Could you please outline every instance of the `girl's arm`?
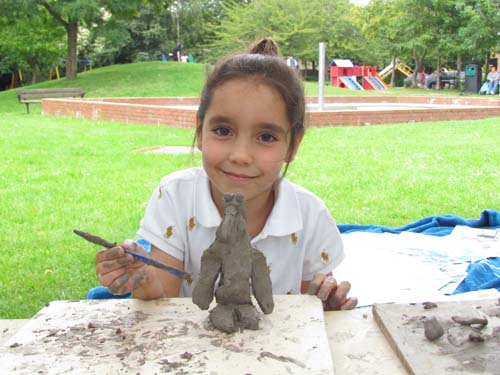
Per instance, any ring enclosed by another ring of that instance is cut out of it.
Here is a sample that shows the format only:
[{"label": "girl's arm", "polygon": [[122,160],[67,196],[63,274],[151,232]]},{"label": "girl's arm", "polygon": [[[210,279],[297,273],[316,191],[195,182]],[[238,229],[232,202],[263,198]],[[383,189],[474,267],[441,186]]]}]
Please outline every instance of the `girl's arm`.
[{"label": "girl's arm", "polygon": [[[138,285],[132,286],[133,290],[132,293],[133,298],[138,298],[146,300],[167,297],[178,297],[182,280],[179,278],[171,274],[151,266],[147,266],[145,271],[146,273],[144,281],[141,276]],[[151,258],[183,271],[184,267],[183,262],[172,256],[162,251],[153,245],[151,245]],[[133,287],[138,286],[137,289]]]}]

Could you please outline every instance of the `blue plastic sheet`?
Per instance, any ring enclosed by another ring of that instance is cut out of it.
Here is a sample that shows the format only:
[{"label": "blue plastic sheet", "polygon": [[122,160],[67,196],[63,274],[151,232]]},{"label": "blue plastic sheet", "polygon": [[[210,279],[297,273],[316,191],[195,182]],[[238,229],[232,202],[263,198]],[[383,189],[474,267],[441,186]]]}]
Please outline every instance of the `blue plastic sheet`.
[{"label": "blue plastic sheet", "polygon": [[449,235],[453,230],[455,226],[460,225],[474,228],[491,229],[495,229],[500,228],[500,212],[488,209],[481,212],[480,219],[467,219],[454,215],[432,216],[420,219],[414,222],[398,228],[376,225],[342,224],[338,225],[339,229],[341,233],[347,233],[359,231],[378,233],[392,233],[397,234],[405,231],[437,236],[442,236]]},{"label": "blue plastic sheet", "polygon": [[457,294],[467,292],[495,288],[500,292],[500,258],[496,257],[494,258],[488,258],[479,260],[470,264],[467,269],[467,275],[452,294]]}]

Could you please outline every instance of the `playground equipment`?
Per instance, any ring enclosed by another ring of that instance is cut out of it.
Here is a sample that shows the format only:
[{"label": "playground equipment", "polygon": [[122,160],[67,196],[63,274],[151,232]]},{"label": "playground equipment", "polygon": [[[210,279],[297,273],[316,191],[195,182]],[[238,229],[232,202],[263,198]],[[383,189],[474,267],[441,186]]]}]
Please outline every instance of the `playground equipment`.
[{"label": "playground equipment", "polygon": [[55,72],[56,79],[60,79],[60,75],[59,70],[57,66],[56,65],[54,70],[52,67],[51,67],[49,71],[49,80],[53,80],[52,79]]},{"label": "playground equipment", "polygon": [[[354,66],[350,60],[344,59],[334,59],[330,64],[330,71],[331,85],[337,87],[342,87],[357,90],[386,90],[387,87],[378,74],[375,66]],[[357,77],[361,77],[361,83],[359,82]]]},{"label": "playground equipment", "polygon": [[22,86],[23,84],[23,77],[21,69],[18,69],[17,72],[12,72],[11,75],[11,81],[9,87],[11,89],[12,89],[17,86]]},{"label": "playground equipment", "polygon": [[[407,77],[413,74],[413,69],[407,65],[403,63],[398,60],[396,60],[396,70],[400,72]],[[390,75],[394,70],[393,62],[383,69],[380,73],[380,78],[384,79]]]}]

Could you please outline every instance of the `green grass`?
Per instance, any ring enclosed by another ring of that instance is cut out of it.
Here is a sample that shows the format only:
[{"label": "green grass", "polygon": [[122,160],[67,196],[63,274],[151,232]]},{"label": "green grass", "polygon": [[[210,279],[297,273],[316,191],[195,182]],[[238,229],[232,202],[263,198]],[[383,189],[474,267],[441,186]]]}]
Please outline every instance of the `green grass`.
[{"label": "green grass", "polygon": [[[162,176],[178,169],[200,164],[199,155],[145,155],[136,150],[165,145],[192,145],[192,130],[117,123],[45,117],[37,113],[26,115],[24,107],[18,104],[14,92],[0,92],[0,240],[3,252],[0,262],[0,318],[29,318],[50,301],[61,299],[83,299],[89,288],[98,285],[92,260],[99,246],[93,246],[71,233],[74,228],[95,233],[113,241],[134,237],[148,199]],[[358,223],[400,226],[425,216],[448,214],[477,218],[483,208],[500,209],[500,150],[500,122],[498,118],[478,121],[461,121],[363,127],[334,127],[308,130],[302,146],[288,173],[288,178],[308,188],[324,199],[338,223]],[[77,82],[51,81],[37,87],[55,85],[84,87],[88,97],[107,96],[146,96],[199,95],[205,71],[202,65],[143,63],[98,69],[79,75]],[[330,88],[343,94],[355,91]],[[308,91],[318,89],[309,83],[305,86]]]}]

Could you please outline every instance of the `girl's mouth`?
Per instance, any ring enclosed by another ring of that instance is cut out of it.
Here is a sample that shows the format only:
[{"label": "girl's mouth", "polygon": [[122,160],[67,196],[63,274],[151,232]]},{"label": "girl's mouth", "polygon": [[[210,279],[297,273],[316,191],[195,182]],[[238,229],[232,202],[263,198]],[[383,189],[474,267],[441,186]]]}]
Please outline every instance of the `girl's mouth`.
[{"label": "girl's mouth", "polygon": [[223,172],[227,178],[228,177],[230,180],[240,182],[248,181],[256,177],[248,175],[243,174],[235,173],[224,171]]}]

